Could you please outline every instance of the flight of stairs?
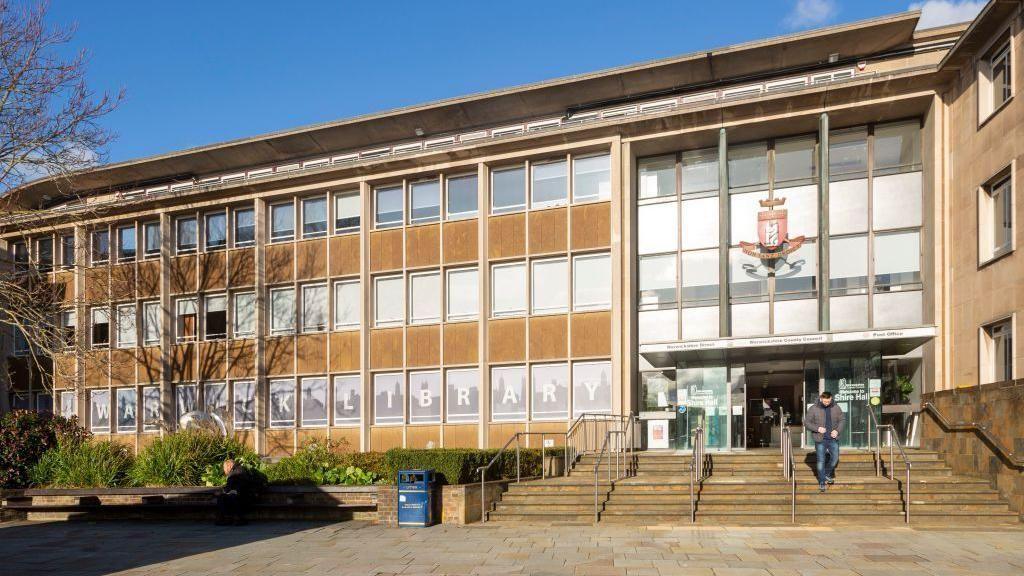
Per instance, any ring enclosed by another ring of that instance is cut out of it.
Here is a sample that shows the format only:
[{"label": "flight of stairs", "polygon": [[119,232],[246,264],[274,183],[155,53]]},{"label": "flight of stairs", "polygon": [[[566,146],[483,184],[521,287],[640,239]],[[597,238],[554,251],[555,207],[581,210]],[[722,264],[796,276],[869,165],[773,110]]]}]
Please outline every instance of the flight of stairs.
[{"label": "flight of stairs", "polygon": [[[905,497],[905,469],[898,455],[894,467],[896,480],[875,476],[875,457],[871,452],[844,449],[834,483],[825,494],[818,493],[813,452],[795,450],[797,487],[796,523],[801,524],[847,524],[900,525],[904,523]],[[791,524],[791,483],[782,477],[781,455],[775,450],[707,454],[707,476],[695,490],[697,523],[762,525]],[[597,508],[599,522],[635,524],[690,524],[689,455],[664,452],[636,452],[636,475],[608,483],[606,464],[602,463],[598,486]],[[913,450],[907,453],[913,464],[910,491],[911,525],[947,526],[964,525],[978,526],[1019,524],[1020,518],[985,480],[954,476],[936,452]],[[568,476],[513,484],[489,513],[489,520],[511,522],[593,523],[595,519],[594,455],[586,455],[577,462]],[[889,469],[888,453],[882,456],[883,473]]]}]

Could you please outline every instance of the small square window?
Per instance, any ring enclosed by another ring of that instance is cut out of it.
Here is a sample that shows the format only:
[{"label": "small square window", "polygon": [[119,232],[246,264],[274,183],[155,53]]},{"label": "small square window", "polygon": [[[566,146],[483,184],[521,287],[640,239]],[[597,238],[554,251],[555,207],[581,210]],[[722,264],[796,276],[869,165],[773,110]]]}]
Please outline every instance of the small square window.
[{"label": "small square window", "polygon": [[447,219],[473,218],[478,214],[478,180],[476,174],[447,178]]},{"label": "small square window", "polygon": [[526,187],[525,170],[522,166],[492,171],[491,179],[491,213],[496,214],[518,211],[525,209],[525,191]]},{"label": "small square window", "polygon": [[284,203],[270,206],[271,226],[271,242],[279,242],[293,240],[295,232],[294,202]]},{"label": "small square window", "polygon": [[532,169],[531,208],[541,208],[564,205],[566,201],[568,184],[567,180],[566,161],[561,161],[533,164]]},{"label": "small square window", "polygon": [[252,246],[255,242],[255,216],[254,209],[250,208],[234,209],[234,247]]},{"label": "small square window", "polygon": [[358,231],[360,227],[360,219],[361,209],[360,196],[358,191],[335,193],[335,212],[334,216],[335,220],[335,233],[344,233]]},{"label": "small square window", "polygon": [[978,217],[979,221],[979,256],[981,264],[1014,251],[1013,219],[1014,203],[1013,185],[1010,168],[1008,168],[980,188],[979,195]]},{"label": "small square window", "polygon": [[410,223],[426,223],[438,221],[440,216],[440,183],[438,179],[417,182],[412,183],[410,187]]},{"label": "small square window", "polygon": [[403,222],[403,197],[402,186],[392,186],[376,189],[374,197],[375,225],[378,228],[383,228],[401,226]]},{"label": "small square window", "polygon": [[1013,342],[1013,318],[1007,318],[982,327],[981,350],[981,384],[1014,380],[1013,360],[1014,355]]}]

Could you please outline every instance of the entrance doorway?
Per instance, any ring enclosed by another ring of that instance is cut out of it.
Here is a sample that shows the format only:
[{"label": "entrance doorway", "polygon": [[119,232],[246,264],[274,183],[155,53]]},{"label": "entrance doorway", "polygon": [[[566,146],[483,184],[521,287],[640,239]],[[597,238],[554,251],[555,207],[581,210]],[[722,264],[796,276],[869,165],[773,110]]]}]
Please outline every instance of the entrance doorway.
[{"label": "entrance doorway", "polygon": [[792,428],[792,438],[800,439],[807,391],[816,392],[818,386],[817,361],[787,360],[770,362],[747,363],[746,368],[747,373],[746,426],[746,442],[748,448],[758,448],[779,447],[781,440],[781,424]]}]

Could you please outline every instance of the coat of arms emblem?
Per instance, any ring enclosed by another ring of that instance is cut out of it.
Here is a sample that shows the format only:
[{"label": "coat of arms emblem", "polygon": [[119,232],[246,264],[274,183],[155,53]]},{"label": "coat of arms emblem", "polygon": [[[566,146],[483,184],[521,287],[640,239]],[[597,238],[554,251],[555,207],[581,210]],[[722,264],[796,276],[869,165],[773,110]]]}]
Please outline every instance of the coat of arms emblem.
[{"label": "coat of arms emblem", "polygon": [[740,248],[748,255],[767,260],[773,260],[781,258],[799,249],[805,240],[804,236],[788,238],[788,229],[787,210],[776,207],[785,204],[785,198],[759,201],[760,207],[769,209],[758,213],[758,243],[740,242]]}]

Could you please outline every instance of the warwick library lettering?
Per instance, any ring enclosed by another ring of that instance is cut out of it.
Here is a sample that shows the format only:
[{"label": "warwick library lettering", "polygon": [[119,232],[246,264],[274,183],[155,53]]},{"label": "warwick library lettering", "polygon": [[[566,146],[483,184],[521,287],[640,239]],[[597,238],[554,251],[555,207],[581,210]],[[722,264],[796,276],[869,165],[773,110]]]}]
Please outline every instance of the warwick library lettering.
[{"label": "warwick library lettering", "polygon": [[814,446],[802,425],[804,411],[826,390],[847,415],[841,445],[862,448],[871,442],[871,420],[893,425],[904,444],[920,445],[916,411],[943,391],[1014,380],[1020,370],[1016,328],[1024,267],[1017,260],[1017,178],[1024,169],[1024,106],[1017,95],[1024,22],[1020,1],[996,1],[969,23],[919,30],[917,11],[103,166],[77,177],[73,195],[45,178],[10,193],[11,206],[43,210],[30,224],[10,214],[0,224],[0,248],[15,265],[35,265],[64,290],[67,307],[58,320],[69,342],[87,352],[53,359],[67,369],[49,385],[32,368],[25,339],[9,333],[2,340],[14,374],[11,406],[76,415],[95,435],[139,446],[179,425],[179,417],[198,409],[218,416],[228,431],[268,457],[284,456],[312,438],[329,437],[357,449],[503,446],[515,432],[564,432],[583,414],[638,415],[638,449],[688,449],[699,427],[710,451],[733,451],[780,445],[764,416],[781,407],[798,445]]}]

